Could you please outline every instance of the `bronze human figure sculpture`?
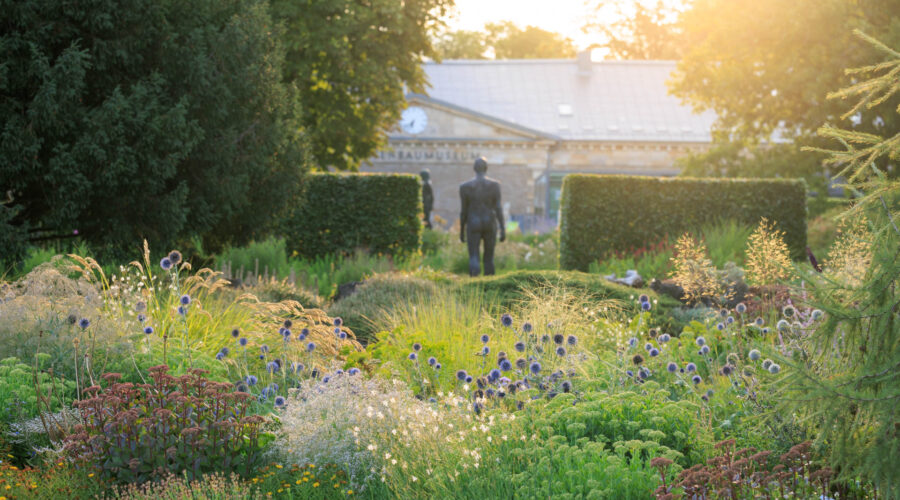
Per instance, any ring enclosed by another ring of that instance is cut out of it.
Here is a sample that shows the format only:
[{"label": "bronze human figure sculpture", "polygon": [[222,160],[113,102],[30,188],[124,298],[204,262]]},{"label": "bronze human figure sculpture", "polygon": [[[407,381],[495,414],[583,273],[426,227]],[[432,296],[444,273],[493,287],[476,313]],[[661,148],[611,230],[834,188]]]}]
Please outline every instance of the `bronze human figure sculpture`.
[{"label": "bronze human figure sculpture", "polygon": [[501,187],[498,181],[486,177],[487,161],[482,157],[474,162],[475,178],[460,185],[461,212],[460,217],[460,241],[467,243],[469,256],[469,270],[470,276],[478,276],[480,269],[479,255],[480,243],[484,241],[484,275],[493,275],[495,272],[493,259],[498,227],[501,242],[505,241],[505,227],[501,202]]},{"label": "bronze human figure sculpture", "polygon": [[432,229],[431,218],[431,213],[433,208],[434,198],[432,186],[430,180],[430,173],[427,169],[420,172],[420,176],[423,182],[422,189],[422,196],[424,215],[424,226],[429,229]]}]

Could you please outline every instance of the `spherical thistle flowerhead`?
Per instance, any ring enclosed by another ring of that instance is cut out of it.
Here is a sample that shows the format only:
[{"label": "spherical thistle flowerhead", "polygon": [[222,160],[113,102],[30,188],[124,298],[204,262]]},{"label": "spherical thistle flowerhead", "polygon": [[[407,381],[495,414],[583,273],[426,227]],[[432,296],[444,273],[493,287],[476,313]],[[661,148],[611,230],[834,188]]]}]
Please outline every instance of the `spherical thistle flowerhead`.
[{"label": "spherical thistle flowerhead", "polygon": [[251,387],[256,385],[258,383],[258,379],[256,376],[252,375],[248,375],[245,379],[246,383]]},{"label": "spherical thistle flowerhead", "polygon": [[673,362],[669,362],[667,365],[667,370],[671,373],[675,373],[678,369],[678,368],[677,364]]},{"label": "spherical thistle flowerhead", "polygon": [[339,327],[342,326],[343,322],[342,318],[340,317],[336,317],[334,318],[333,319],[333,324],[335,327]]},{"label": "spherical thistle flowerhead", "polygon": [[287,328],[282,328],[281,331],[281,335],[286,339],[284,340],[289,340],[289,339],[292,334],[291,330]]},{"label": "spherical thistle flowerhead", "polygon": [[507,359],[503,359],[500,363],[500,369],[503,371],[510,371],[512,368],[512,363]]},{"label": "spherical thistle flowerhead", "polygon": [[641,294],[639,297],[639,302],[642,303],[649,302],[649,296],[645,294]]},{"label": "spherical thistle flowerhead", "polygon": [[147,335],[150,335],[154,333],[154,330],[152,326],[148,326],[143,329],[143,333]]},{"label": "spherical thistle flowerhead", "polygon": [[744,314],[746,312],[747,308],[746,304],[742,302],[739,302],[735,307],[735,311],[740,314]]},{"label": "spherical thistle flowerhead", "polygon": [[626,375],[629,377],[633,377],[634,375],[634,373],[630,370],[626,370]]},{"label": "spherical thistle flowerhead", "polygon": [[78,317],[74,314],[69,314],[67,317],[67,322],[71,325],[75,325],[78,321]]},{"label": "spherical thistle flowerhead", "polygon": [[482,334],[480,338],[481,342],[485,344],[489,342],[490,338],[489,335],[485,334]]},{"label": "spherical thistle flowerhead", "polygon": [[727,364],[722,367],[722,374],[726,376],[730,376],[733,372],[733,368],[731,365]]},{"label": "spherical thistle flowerhead", "polygon": [[652,305],[649,301],[647,302],[642,302],[641,305],[641,309],[644,311],[650,311],[652,307]]},{"label": "spherical thistle flowerhead", "polygon": [[353,367],[354,368],[350,368],[347,373],[351,376],[354,376],[360,373],[360,369],[359,368]]},{"label": "spherical thistle flowerhead", "polygon": [[442,367],[441,363],[436,363],[433,367],[434,370],[437,371],[441,369]]},{"label": "spherical thistle flowerhead", "polygon": [[668,334],[663,334],[659,336],[658,341],[662,343],[666,343],[670,341],[671,340],[671,336]]},{"label": "spherical thistle flowerhead", "polygon": [[749,359],[753,361],[756,361],[760,359],[761,355],[760,351],[756,349],[752,349],[748,354]]},{"label": "spherical thistle flowerhead", "polygon": [[408,355],[408,359],[412,361],[418,360],[417,359],[417,354],[414,352],[410,352]]},{"label": "spherical thistle flowerhead", "polygon": [[762,364],[763,369],[768,370],[773,363],[773,361],[769,359],[765,359]]},{"label": "spherical thistle flowerhead", "polygon": [[635,365],[640,365],[644,360],[644,358],[639,354],[635,354],[632,359],[632,363]]},{"label": "spherical thistle flowerhead", "polygon": [[660,351],[656,348],[652,348],[649,352],[649,354],[651,357],[655,357],[659,355]]},{"label": "spherical thistle flowerhead", "polygon": [[547,334],[545,334],[541,336],[541,341],[542,343],[546,343],[550,341],[550,336]]},{"label": "spherical thistle flowerhead", "polygon": [[423,346],[419,343],[414,343],[412,347],[414,351],[419,352],[417,351],[421,351],[422,347]]},{"label": "spherical thistle flowerhead", "polygon": [[225,355],[221,352],[220,352],[216,354],[215,359],[221,361],[225,358]]},{"label": "spherical thistle flowerhead", "polygon": [[427,362],[429,366],[434,366],[437,362],[436,358],[432,356],[427,359]]},{"label": "spherical thistle flowerhead", "polygon": [[488,376],[488,380],[492,382],[498,381],[501,376],[501,371],[497,369],[493,369],[489,372]]},{"label": "spherical thistle flowerhead", "polygon": [[796,309],[791,305],[787,305],[783,307],[782,312],[783,316],[788,319],[793,318],[796,314]]},{"label": "spherical thistle flowerhead", "polygon": [[182,255],[179,251],[175,250],[173,250],[168,254],[167,258],[174,264],[177,264],[182,261]]},{"label": "spherical thistle flowerhead", "polygon": [[762,328],[761,332],[765,335],[769,334],[771,330],[770,331],[769,327],[766,327]]},{"label": "spherical thistle flowerhead", "polygon": [[81,318],[78,323],[79,327],[83,329],[87,329],[90,325],[90,320],[86,318]]},{"label": "spherical thistle flowerhead", "polygon": [[532,323],[526,321],[526,322],[523,323],[521,328],[524,333],[530,333],[533,331],[533,327]]},{"label": "spherical thistle flowerhead", "polygon": [[248,339],[245,337],[241,337],[238,342],[240,346],[246,346],[248,342]]},{"label": "spherical thistle flowerhead", "polygon": [[765,320],[761,317],[757,317],[754,322],[754,323],[757,327],[761,327],[765,324]]},{"label": "spherical thistle flowerhead", "polygon": [[264,354],[269,352],[269,346],[265,344],[263,344],[260,348],[261,352]]},{"label": "spherical thistle flowerhead", "polygon": [[501,322],[502,326],[507,327],[511,327],[513,323],[513,318],[508,314],[503,314],[501,317]]},{"label": "spherical thistle flowerhead", "polygon": [[523,370],[527,367],[527,360],[524,358],[518,358],[515,363],[515,365],[518,369]]},{"label": "spherical thistle flowerhead", "polygon": [[697,367],[696,366],[693,362],[689,362],[686,366],[685,368],[687,372],[691,373],[696,371]]},{"label": "spherical thistle flowerhead", "polygon": [[645,379],[649,377],[650,376],[650,372],[646,370],[642,367],[639,371],[638,373],[640,378],[643,379]]},{"label": "spherical thistle flowerhead", "polygon": [[168,271],[168,270],[172,269],[173,265],[173,263],[169,257],[164,257],[160,262],[160,267],[164,270]]},{"label": "spherical thistle flowerhead", "polygon": [[303,364],[298,362],[294,362],[291,366],[294,373],[298,373],[303,371],[304,370],[304,366]]},{"label": "spherical thistle flowerhead", "polygon": [[564,335],[560,334],[554,334],[553,337],[553,342],[558,345],[562,345],[565,340],[565,339]]},{"label": "spherical thistle flowerhead", "polygon": [[560,346],[556,348],[556,353],[559,357],[563,357],[566,356],[567,352],[565,348],[566,347]]},{"label": "spherical thistle flowerhead", "polygon": [[339,338],[343,340],[347,338],[347,336],[348,336],[346,332],[342,330],[338,336]]},{"label": "spherical thistle flowerhead", "polygon": [[324,376],[322,380],[323,383],[328,383],[331,379],[331,377],[329,376]]},{"label": "spherical thistle flowerhead", "polygon": [[278,372],[280,368],[279,364],[273,361],[268,363],[267,364],[266,368],[268,373],[272,373],[273,374]]},{"label": "spherical thistle flowerhead", "polygon": [[190,305],[192,300],[191,301],[191,297],[187,294],[185,294],[180,297],[179,302],[184,306]]},{"label": "spherical thistle flowerhead", "polygon": [[306,347],[307,351],[310,352],[314,351],[316,347],[315,343],[313,342],[309,342]]},{"label": "spherical thistle flowerhead", "polygon": [[790,329],[790,325],[788,321],[782,319],[781,318],[776,325],[776,329],[777,327],[778,331],[785,332]]},{"label": "spherical thistle flowerhead", "polygon": [[238,328],[234,328],[231,332],[231,336],[234,338],[238,338],[240,334],[240,330]]},{"label": "spherical thistle flowerhead", "polygon": [[468,375],[465,380],[466,383],[472,383],[473,379],[474,380],[472,376],[470,375]]},{"label": "spherical thistle flowerhead", "polygon": [[514,349],[518,352],[524,352],[526,347],[524,343],[524,342],[519,341],[514,344]]},{"label": "spherical thistle flowerhead", "polygon": [[335,335],[339,335],[341,331],[341,328],[337,327],[336,326],[333,330],[333,332]]},{"label": "spherical thistle flowerhead", "polygon": [[566,340],[567,344],[571,346],[573,346],[577,344],[577,337],[574,335],[569,335]]},{"label": "spherical thistle flowerhead", "polygon": [[716,326],[717,329],[721,331],[725,329],[725,324],[721,322],[719,322]]},{"label": "spherical thistle flowerhead", "polygon": [[691,379],[694,384],[698,384],[702,382],[702,378],[698,375],[694,375]]},{"label": "spherical thistle flowerhead", "polygon": [[735,320],[736,319],[732,316],[728,316],[726,319],[726,323],[729,324],[733,324]]},{"label": "spherical thistle flowerhead", "polygon": [[696,345],[702,347],[706,342],[704,337],[700,336],[698,336],[695,340]]},{"label": "spherical thistle flowerhead", "polygon": [[177,309],[177,313],[182,316],[185,316],[187,311],[186,306],[180,305],[179,305]]},{"label": "spherical thistle flowerhead", "polygon": [[570,381],[566,380],[562,382],[561,387],[561,388],[564,393],[568,393],[572,390],[572,385]]},{"label": "spherical thistle flowerhead", "polygon": [[700,350],[700,353],[704,355],[708,354],[710,351],[710,349],[708,345],[703,345]]},{"label": "spherical thistle flowerhead", "polygon": [[456,378],[461,381],[465,380],[468,376],[466,371],[464,370],[458,370],[456,373]]},{"label": "spherical thistle flowerhead", "polygon": [[284,407],[286,402],[284,397],[280,396],[277,396],[274,401],[274,404],[276,408],[282,408]]},{"label": "spherical thistle flowerhead", "polygon": [[811,319],[815,321],[821,320],[824,316],[824,312],[818,309],[814,309],[811,314]]},{"label": "spherical thistle flowerhead", "polygon": [[719,315],[723,318],[727,317],[728,313],[728,310],[724,308],[723,308],[719,310]]},{"label": "spherical thistle flowerhead", "polygon": [[532,373],[537,374],[541,371],[542,368],[540,363],[536,361],[533,361],[529,367],[529,368]]},{"label": "spherical thistle flowerhead", "polygon": [[769,365],[768,371],[772,374],[776,374],[780,372],[780,367],[778,364],[772,363],[770,367]]},{"label": "spherical thistle flowerhead", "polygon": [[138,301],[135,303],[134,310],[137,312],[142,312],[146,311],[147,307],[146,302],[141,300],[142,301]]},{"label": "spherical thistle flowerhead", "polygon": [[649,352],[653,347],[653,345],[652,344],[648,342],[649,343],[645,343],[644,349]]}]

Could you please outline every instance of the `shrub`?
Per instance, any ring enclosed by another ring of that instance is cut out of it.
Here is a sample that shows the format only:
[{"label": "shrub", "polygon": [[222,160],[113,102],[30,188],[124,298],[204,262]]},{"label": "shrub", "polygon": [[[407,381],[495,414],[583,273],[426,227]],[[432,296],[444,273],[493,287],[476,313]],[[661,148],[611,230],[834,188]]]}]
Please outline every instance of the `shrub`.
[{"label": "shrub", "polygon": [[166,374],[168,366],[160,365],[149,369],[151,383],[143,384],[119,383],[120,374],[109,373],[103,377],[109,384],[105,391],[98,386],[91,386],[84,391],[89,397],[75,403],[81,414],[82,421],[65,440],[65,449],[75,460],[89,463],[110,477],[130,482],[140,482],[184,471],[191,478],[213,471],[238,472],[248,476],[261,459],[260,429],[265,418],[248,414],[250,395],[243,392],[233,392],[233,384],[213,382],[204,378],[202,370],[191,370],[189,374],[177,377]]},{"label": "shrub", "polygon": [[421,190],[418,178],[412,175],[398,174],[389,175],[361,174],[342,175],[336,174],[316,174],[308,177],[304,187],[293,202],[295,207],[282,223],[289,250],[307,258],[338,253],[349,254],[362,247],[372,253],[403,255],[418,252],[422,230],[421,213]]},{"label": "shrub", "polygon": [[[0,420],[7,421],[28,418],[35,416],[42,411],[54,411],[72,399],[76,391],[75,383],[52,375],[44,371],[34,370],[32,366],[22,363],[16,358],[7,358],[0,361]],[[42,353],[37,355],[39,365],[49,359],[50,355]]]},{"label": "shrub", "polygon": [[700,229],[702,225],[720,219],[734,219],[744,224],[755,225],[762,216],[776,222],[786,233],[786,241],[794,258],[802,258],[806,244],[806,204],[805,185],[800,180],[770,179],[763,180],[727,179],[655,178],[634,176],[570,175],[564,179],[561,206],[560,268],[586,271],[591,263],[616,251],[626,251],[659,241],[670,234]]}]

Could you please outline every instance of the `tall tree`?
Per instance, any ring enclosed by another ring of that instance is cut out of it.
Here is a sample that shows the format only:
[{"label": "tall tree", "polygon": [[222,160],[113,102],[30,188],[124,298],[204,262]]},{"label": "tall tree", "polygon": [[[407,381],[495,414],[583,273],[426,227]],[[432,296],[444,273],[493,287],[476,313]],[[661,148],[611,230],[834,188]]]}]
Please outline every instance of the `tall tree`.
[{"label": "tall tree", "polygon": [[[604,40],[599,46],[608,50],[607,57],[612,59],[635,60],[664,60],[679,59],[683,51],[677,19],[681,11],[685,9],[684,3],[680,2],[676,5],[658,0],[653,4],[644,0],[618,0],[614,2],[601,1],[594,6],[594,14],[582,29],[587,33],[596,33],[602,36]],[[609,18],[616,19],[610,22]]]},{"label": "tall tree", "polygon": [[436,57],[432,38],[452,0],[373,0],[362,2],[355,0],[272,0],[272,12],[277,21],[284,24],[287,53],[284,68],[286,81],[296,84],[302,109],[302,122],[316,165],[321,168],[353,169],[370,156],[385,142],[384,130],[396,123],[405,104],[405,92],[425,92],[426,79],[421,63],[424,57]]},{"label": "tall tree", "polygon": [[443,33],[435,42],[436,55],[440,60],[449,59],[485,59],[487,50],[485,33],[477,31],[459,30]]},{"label": "tall tree", "polygon": [[279,41],[264,0],[100,0],[62,4],[47,0],[0,0],[0,117],[0,182],[18,212],[7,223],[17,227],[31,226],[33,238],[71,235],[74,231],[91,242],[113,248],[137,247],[143,237],[159,245],[197,233],[211,242],[247,239],[263,226],[288,192],[298,184],[304,162],[291,121],[288,90],[281,81]]},{"label": "tall tree", "polygon": [[576,49],[571,38],[533,26],[528,26],[522,29],[510,21],[485,24],[486,42],[489,48],[492,48],[496,59],[522,59],[573,58],[576,54]]}]

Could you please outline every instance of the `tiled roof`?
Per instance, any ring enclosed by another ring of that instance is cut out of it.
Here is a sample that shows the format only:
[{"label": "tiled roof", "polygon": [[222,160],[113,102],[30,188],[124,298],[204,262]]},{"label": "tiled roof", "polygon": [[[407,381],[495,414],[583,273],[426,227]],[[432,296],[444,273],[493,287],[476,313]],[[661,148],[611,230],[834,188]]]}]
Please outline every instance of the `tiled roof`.
[{"label": "tiled roof", "polygon": [[439,63],[429,62],[424,65],[430,84],[428,97],[567,140],[698,142],[711,142],[710,131],[716,115],[712,112],[694,114],[691,108],[667,93],[666,82],[675,67],[674,61],[607,61],[586,63],[580,71],[577,60],[452,60]]}]

